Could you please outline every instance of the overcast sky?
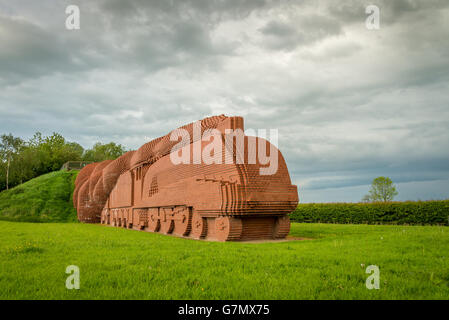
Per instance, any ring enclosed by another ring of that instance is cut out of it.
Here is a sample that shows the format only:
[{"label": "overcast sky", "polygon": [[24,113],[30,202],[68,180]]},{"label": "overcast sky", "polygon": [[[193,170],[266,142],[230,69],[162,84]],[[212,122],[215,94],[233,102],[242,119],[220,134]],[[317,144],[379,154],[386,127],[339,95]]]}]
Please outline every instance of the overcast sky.
[{"label": "overcast sky", "polygon": [[[373,178],[382,175],[390,176],[399,188],[399,200],[449,199],[449,0],[428,0],[418,1],[394,0],[377,1],[258,1],[229,0],[171,1],[123,0],[93,1],[0,0],[0,132],[28,138],[37,130],[49,135],[54,131],[89,148],[96,142],[119,142],[131,150],[186,123],[212,115],[223,114],[244,116],[246,128],[279,129],[279,146],[286,159],[293,182],[299,186],[300,202],[359,201],[367,191]],[[65,8],[71,4],[79,5],[81,13],[81,30],[67,30]],[[365,8],[369,3],[380,7],[380,30],[367,30]]]}]

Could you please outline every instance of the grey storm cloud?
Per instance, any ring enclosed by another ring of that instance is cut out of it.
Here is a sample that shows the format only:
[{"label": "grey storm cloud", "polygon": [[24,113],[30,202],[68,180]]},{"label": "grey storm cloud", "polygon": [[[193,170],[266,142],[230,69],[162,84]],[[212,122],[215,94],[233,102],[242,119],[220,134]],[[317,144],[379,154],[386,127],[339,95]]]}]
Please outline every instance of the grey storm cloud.
[{"label": "grey storm cloud", "polygon": [[265,36],[262,42],[268,48],[276,50],[292,50],[299,46],[307,45],[329,37],[339,35],[342,31],[340,23],[337,20],[318,15],[305,15],[292,17],[292,21],[285,22],[274,20],[270,21],[259,30]]},{"label": "grey storm cloud", "polygon": [[[47,134],[56,131],[88,148],[98,141],[115,141],[134,148],[183,124],[215,114],[244,115],[247,128],[279,128],[279,146],[285,157],[294,183],[299,185],[301,201],[358,201],[367,192],[370,181],[378,175],[388,175],[399,185],[399,199],[449,198],[449,41],[449,2],[436,0],[325,1],[250,0],[215,1],[209,0],[174,1],[66,0],[62,1],[0,0],[0,131],[28,138],[37,130]],[[65,8],[73,3],[81,10],[81,30],[68,31],[65,27]],[[380,30],[367,30],[365,8],[369,4],[380,6]]]}]

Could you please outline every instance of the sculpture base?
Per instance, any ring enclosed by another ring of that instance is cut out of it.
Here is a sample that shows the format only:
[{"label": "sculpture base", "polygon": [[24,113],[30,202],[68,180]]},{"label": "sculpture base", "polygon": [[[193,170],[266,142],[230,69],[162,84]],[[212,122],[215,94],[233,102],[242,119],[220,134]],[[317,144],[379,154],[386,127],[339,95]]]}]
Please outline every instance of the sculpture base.
[{"label": "sculpture base", "polygon": [[196,212],[191,207],[183,206],[176,206],[172,207],[146,208],[127,208],[103,209],[101,216],[101,223],[106,225],[158,233],[202,240],[221,241],[245,241],[268,240],[285,239],[290,230],[290,221],[288,215],[284,214],[242,215],[218,215],[208,214],[202,215]]}]

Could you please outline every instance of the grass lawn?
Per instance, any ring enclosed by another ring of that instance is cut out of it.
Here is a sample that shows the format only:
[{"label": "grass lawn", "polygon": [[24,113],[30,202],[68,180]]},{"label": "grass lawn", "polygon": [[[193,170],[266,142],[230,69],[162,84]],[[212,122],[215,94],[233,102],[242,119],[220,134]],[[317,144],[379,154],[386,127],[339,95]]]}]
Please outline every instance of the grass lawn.
[{"label": "grass lawn", "polygon": [[[161,235],[102,226],[73,223],[24,223],[0,221],[0,299],[243,299],[449,299],[449,227],[444,227],[307,224],[292,224],[291,236],[314,238],[309,240],[274,243],[225,243],[190,240]],[[80,267],[81,290],[67,290],[65,286],[66,277],[65,270],[68,265],[76,265]],[[365,286],[366,275],[365,270],[368,265],[377,265],[380,269],[380,290],[368,290]]]}]

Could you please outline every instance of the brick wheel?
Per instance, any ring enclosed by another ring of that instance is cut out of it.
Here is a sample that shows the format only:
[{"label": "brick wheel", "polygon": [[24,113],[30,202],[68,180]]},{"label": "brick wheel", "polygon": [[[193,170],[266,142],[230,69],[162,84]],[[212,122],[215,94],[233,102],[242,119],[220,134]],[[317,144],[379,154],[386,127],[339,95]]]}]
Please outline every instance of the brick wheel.
[{"label": "brick wheel", "polygon": [[191,218],[191,209],[187,207],[184,206],[174,207],[174,212],[173,216],[174,222],[174,227],[173,234],[175,234],[181,236],[186,236],[191,232],[192,226],[191,228],[192,223]]},{"label": "brick wheel", "polygon": [[222,216],[215,219],[215,232],[216,236],[219,241],[224,241],[237,240],[241,238],[242,230],[242,222],[240,218],[237,218],[225,216]]},{"label": "brick wheel", "polygon": [[172,218],[173,212],[174,211],[170,208],[162,208],[163,211],[161,215],[160,224],[161,224],[160,231],[165,234],[171,234],[174,228],[174,222]]},{"label": "brick wheel", "polygon": [[161,226],[159,215],[159,209],[157,208],[151,208],[153,209],[149,209],[148,218],[148,230],[152,232],[158,232]]},{"label": "brick wheel", "polygon": [[278,217],[276,220],[274,228],[273,237],[276,239],[281,239],[285,238],[288,234],[290,230],[290,220],[288,215],[283,215],[285,216]]},{"label": "brick wheel", "polygon": [[192,234],[193,238],[198,239],[204,238],[206,236],[207,232],[207,220],[194,211],[193,210],[192,221]]}]

